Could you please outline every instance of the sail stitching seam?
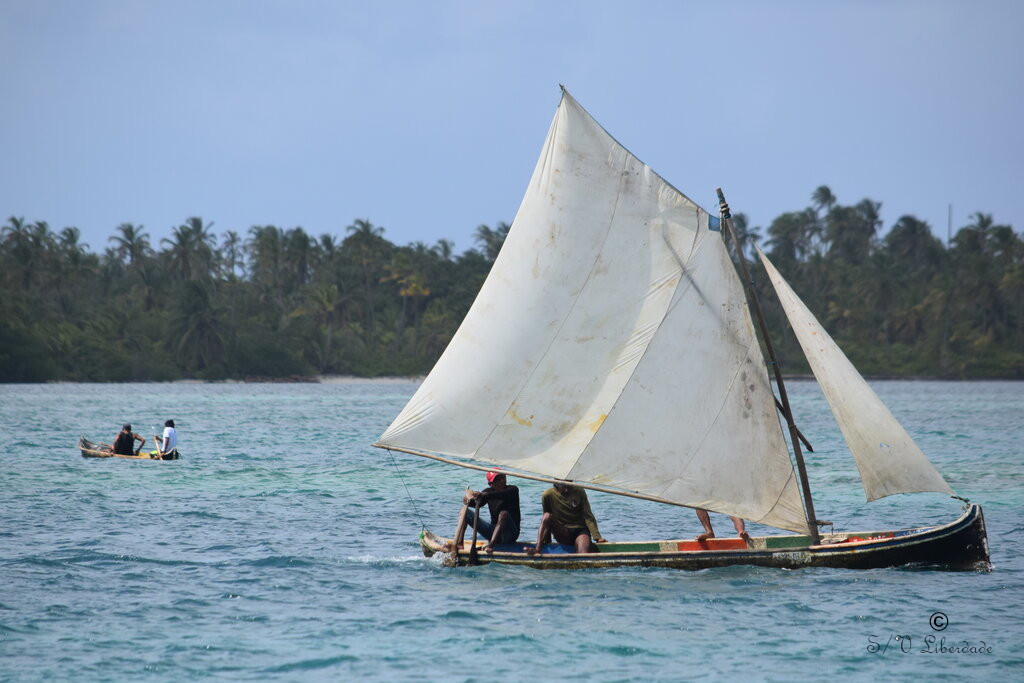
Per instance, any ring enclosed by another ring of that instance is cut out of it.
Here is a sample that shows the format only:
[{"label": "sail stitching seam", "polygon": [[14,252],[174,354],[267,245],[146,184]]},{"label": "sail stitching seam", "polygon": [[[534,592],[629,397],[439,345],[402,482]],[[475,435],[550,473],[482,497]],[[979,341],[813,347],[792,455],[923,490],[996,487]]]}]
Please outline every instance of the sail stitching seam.
[{"label": "sail stitching seam", "polygon": [[[623,384],[624,389],[628,386],[647,354],[651,343],[660,330],[665,321],[678,302],[677,296],[680,284],[677,284],[671,298],[676,300],[675,303],[670,303],[650,336],[647,344],[637,359],[629,376]],[[666,226],[662,224],[662,238],[668,248],[672,253],[678,264],[683,275],[687,274],[687,263],[681,258],[669,239],[666,230]],[[691,259],[697,251],[697,245],[700,240],[700,207],[695,207],[694,211],[698,217],[697,229],[694,233],[693,243],[690,253]],[[576,463],[585,455],[600,429],[598,429],[577,458]],[[624,391],[616,397],[608,411],[608,416],[612,415]],[[689,201],[687,197],[670,185],[666,184],[670,189]],[[693,287],[692,278],[686,278],[686,288]],[[668,487],[662,488],[662,494]],[[636,160],[643,165],[643,161]],[[627,154],[632,155],[627,149]],[[575,462],[570,471],[575,467]],[[680,281],[682,284],[683,277]],[[663,182],[661,178],[655,174]]]},{"label": "sail stitching seam", "polygon": [[[527,375],[507,407],[505,413],[515,404],[530,381],[541,365],[555,342],[560,336],[562,330],[579,303],[581,297],[577,296],[563,318],[544,351],[539,357],[538,361]],[[596,256],[579,291],[583,292],[593,275],[597,260],[601,257],[613,224],[622,191],[622,181],[620,175],[619,188],[611,216],[605,229],[600,248],[596,252]],[[503,421],[499,421],[491,429],[476,450],[477,454],[482,450]],[[576,459],[568,469],[567,476],[576,465],[586,448],[584,448]],[[625,153],[623,164],[623,170],[632,155],[619,145]]]},{"label": "sail stitching seam", "polygon": [[[599,256],[603,251],[612,227],[614,223],[623,189],[624,177],[620,172],[619,187],[609,221]],[[607,416],[605,421],[592,433],[585,446],[583,447],[568,469],[567,475],[572,473],[582,458],[588,451],[594,439],[601,430],[607,421]],[[622,166],[623,172],[627,166],[630,159],[636,159],[643,167],[643,163],[613,139],[613,141],[625,153]],[[633,370],[622,385],[623,389],[628,385],[636,369],[645,352],[641,353],[636,365],[634,365]],[[605,414],[610,417],[615,408],[622,394],[621,390],[607,410],[609,411]],[[593,272],[593,266],[588,274],[587,281],[588,283]],[[584,283],[584,290],[587,284]],[[649,338],[653,339],[653,335]]]},{"label": "sail stitching seam", "polygon": [[[687,288],[696,287],[691,276],[689,278],[689,261],[684,262],[664,234],[663,235],[666,243],[680,265],[683,274],[687,276]],[[765,514],[761,516],[758,520],[750,520],[759,522],[769,516],[777,507],[794,476],[792,465],[785,485],[781,488],[776,500]],[[690,260],[692,260],[698,251],[698,242],[702,235],[698,221],[698,229],[694,236],[694,243],[690,255]],[[742,366],[740,366],[734,374],[733,378],[725,395],[727,397],[735,383]],[[679,304],[679,299],[677,299],[667,310],[662,322],[667,319],[671,312]],[[672,482],[660,490],[659,497],[664,497],[666,492],[680,477],[676,477]],[[713,426],[718,420],[725,405],[724,398],[718,412],[710,424]],[[705,431],[700,443],[703,444],[711,430],[711,425]],[[701,448],[699,444],[685,465],[688,466],[695,456],[696,452]],[[749,345],[747,355],[751,355]],[[642,357],[638,364],[642,361]]]}]

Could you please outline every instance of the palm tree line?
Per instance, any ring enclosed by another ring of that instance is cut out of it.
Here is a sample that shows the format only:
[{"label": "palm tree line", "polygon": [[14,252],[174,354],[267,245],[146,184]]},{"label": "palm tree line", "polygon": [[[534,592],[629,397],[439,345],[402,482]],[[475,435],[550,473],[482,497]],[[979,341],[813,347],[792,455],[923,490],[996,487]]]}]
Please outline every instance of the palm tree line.
[{"label": "palm tree line", "polygon": [[[319,374],[416,375],[429,370],[451,338],[476,295],[510,229],[506,223],[476,228],[476,247],[456,255],[449,240],[398,246],[384,238],[385,229],[361,218],[339,235],[311,236],[300,227],[253,226],[244,234],[231,230],[218,235],[199,217],[188,218],[155,246],[143,225],[120,224],[101,253],[92,252],[72,226],[55,233],[46,222],[11,217],[0,233],[3,295],[0,302],[0,381],[139,381],[187,378],[304,378]],[[880,204],[870,200],[843,207],[824,185],[813,193],[810,207],[776,217],[762,236],[739,214],[737,222],[745,248],[760,241],[778,267],[862,370],[875,374],[959,377],[1024,377],[1024,243],[1009,226],[995,224],[991,215],[976,213],[947,246],[933,236],[928,224],[904,215],[881,237]],[[806,372],[800,353],[769,292],[761,293],[788,373]],[[763,288],[767,280],[755,270],[756,286]]]},{"label": "palm tree line", "polygon": [[231,229],[218,237],[200,217],[189,218],[155,246],[143,225],[119,224],[102,253],[91,252],[74,227],[55,233],[46,222],[11,217],[0,233],[3,295],[0,299],[0,381],[136,381],[187,378],[287,378],[329,373],[364,375],[415,374],[428,369],[447,344],[491,267],[489,243],[506,235],[508,225],[482,226],[476,231],[486,251],[470,250],[455,256],[451,241],[396,246],[383,237],[384,229],[361,219],[346,228],[344,239],[327,234],[314,238],[299,227],[253,226],[244,236]]},{"label": "palm tree line", "polygon": [[[867,198],[853,205],[841,205],[826,185],[812,192],[810,207],[776,217],[766,230],[766,253],[859,369],[873,375],[946,377],[951,378],[1024,378],[1024,243],[1009,225],[996,224],[991,214],[974,213],[945,245],[933,235],[930,225],[911,215],[903,215],[881,235],[880,204]],[[759,293],[782,345],[783,370],[793,373],[809,371],[772,292]],[[756,284],[762,290],[771,289],[762,270]]]}]

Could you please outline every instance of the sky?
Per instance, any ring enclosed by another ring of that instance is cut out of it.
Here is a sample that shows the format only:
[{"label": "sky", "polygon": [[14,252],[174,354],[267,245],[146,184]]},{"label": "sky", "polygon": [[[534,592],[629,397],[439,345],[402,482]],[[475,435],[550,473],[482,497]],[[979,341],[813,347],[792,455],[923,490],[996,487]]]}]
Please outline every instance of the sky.
[{"label": "sky", "polygon": [[200,216],[217,234],[269,225],[343,237],[355,219],[369,219],[396,245],[452,239],[457,253],[472,247],[476,226],[512,222],[559,101],[561,83],[620,142],[686,195],[714,213],[716,187],[722,186],[732,208],[763,229],[780,213],[804,209],[816,187],[827,184],[843,205],[869,198],[882,204],[883,231],[907,213],[925,221],[945,241],[950,205],[954,232],[979,211],[1022,232],[1024,221],[1024,3],[1011,0],[673,1],[307,0],[0,0],[0,216],[47,221],[55,231],[75,225],[92,251],[101,252],[120,223],[142,224],[155,247],[190,216]]}]

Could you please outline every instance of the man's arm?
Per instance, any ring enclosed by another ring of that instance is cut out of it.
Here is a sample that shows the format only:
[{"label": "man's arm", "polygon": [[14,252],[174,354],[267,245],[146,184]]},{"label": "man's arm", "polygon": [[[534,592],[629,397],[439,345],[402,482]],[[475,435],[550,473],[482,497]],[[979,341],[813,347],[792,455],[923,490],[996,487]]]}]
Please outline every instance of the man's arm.
[{"label": "man's arm", "polygon": [[589,504],[589,500],[584,492],[584,501],[583,509],[585,521],[588,529],[594,542],[604,542],[605,540],[601,535],[594,515]]},{"label": "man's arm", "polygon": [[553,509],[552,507],[551,500],[553,493],[551,488],[543,492],[541,500],[542,506],[542,513],[553,513]]}]

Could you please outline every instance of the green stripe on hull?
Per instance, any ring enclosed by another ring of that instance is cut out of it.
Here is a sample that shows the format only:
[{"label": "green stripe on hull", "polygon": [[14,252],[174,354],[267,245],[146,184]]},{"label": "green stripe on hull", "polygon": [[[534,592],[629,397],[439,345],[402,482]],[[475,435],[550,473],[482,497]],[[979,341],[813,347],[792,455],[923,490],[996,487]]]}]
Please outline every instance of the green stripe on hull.
[{"label": "green stripe on hull", "polygon": [[656,542],[649,542],[645,543],[601,543],[595,544],[599,552],[606,553],[639,552],[657,552],[662,550],[661,544]]},{"label": "green stripe on hull", "polygon": [[765,537],[765,547],[769,549],[782,548],[807,547],[811,544],[808,536],[804,535],[802,536],[787,536]]}]

